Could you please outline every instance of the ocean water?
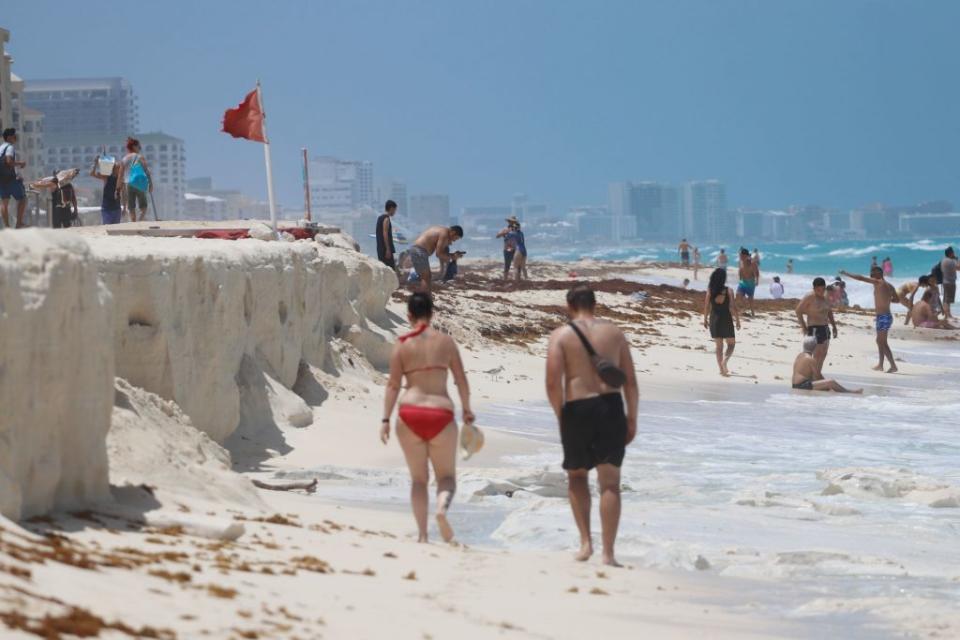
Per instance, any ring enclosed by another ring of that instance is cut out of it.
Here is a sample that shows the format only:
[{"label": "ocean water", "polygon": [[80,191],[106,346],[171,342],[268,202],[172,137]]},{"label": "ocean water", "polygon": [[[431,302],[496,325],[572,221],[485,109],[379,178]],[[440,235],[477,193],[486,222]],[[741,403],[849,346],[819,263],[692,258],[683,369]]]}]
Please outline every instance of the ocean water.
[{"label": "ocean water", "polygon": [[[954,376],[897,377],[884,387],[868,386],[864,397],[793,392],[789,389],[735,388],[711,400],[673,401],[642,398],[638,438],[629,449],[623,468],[623,513],[618,541],[620,559],[647,567],[690,572],[704,571],[731,578],[731,589],[745,578],[760,580],[750,598],[774,614],[811,625],[810,637],[821,637],[819,624],[852,638],[894,631],[896,618],[934,620],[960,603],[960,440],[957,436],[960,396]],[[498,469],[461,468],[457,500],[450,516],[461,540],[469,544],[516,549],[574,551],[578,536],[569,511],[556,422],[545,401],[511,405],[485,405],[477,412],[480,424],[537,442],[537,453],[511,457]],[[319,493],[329,499],[407,511],[409,482],[405,472],[329,469],[318,470],[334,480]],[[931,345],[902,350],[906,360],[949,365],[960,374],[960,359],[953,348]],[[835,618],[840,612],[872,618],[866,628],[854,618]],[[843,383],[860,387],[864,382],[845,376]],[[594,528],[599,535],[595,503]]]},{"label": "ocean water", "polygon": [[[863,308],[870,309],[874,307],[874,290],[872,285],[844,277],[848,298],[851,305],[858,305]],[[781,283],[784,287],[784,296],[788,298],[799,298],[812,290],[812,281],[815,276],[795,273],[790,275],[780,275]],[[639,276],[632,274],[621,274],[624,279],[656,285],[663,284],[682,287],[682,279],[678,278],[654,275],[648,276]],[[760,284],[755,291],[755,298],[759,300],[772,298],[769,288],[772,281],[773,274],[762,271]],[[706,290],[710,270],[701,270],[698,275],[699,280],[693,280],[692,272],[687,276],[691,280],[687,287],[694,290]],[[737,286],[736,271],[734,267],[728,269],[728,285],[735,290]],[[898,287],[909,279],[895,276],[887,279],[893,286]],[[894,305],[893,309],[894,313],[907,311],[904,307]],[[832,281],[832,277],[827,279],[828,284]]]},{"label": "ocean water", "polygon": [[[960,247],[960,239],[931,239],[892,241],[839,241],[819,243],[792,243],[750,244],[747,249],[760,249],[762,272],[771,276],[785,274],[787,259],[794,259],[794,273],[814,276],[833,277],[841,270],[864,274],[868,271],[873,255],[880,261],[889,256],[894,264],[894,276],[914,278],[929,271],[933,264],[943,257],[943,251],[948,246]],[[584,251],[578,248],[537,250],[535,243],[527,242],[531,261],[538,258],[561,261],[572,261],[587,258],[599,260],[634,261],[679,261],[676,244],[664,245],[649,244]],[[713,265],[721,247],[731,256],[730,264],[735,265],[739,243],[731,243],[724,245],[699,245],[704,264]]]}]

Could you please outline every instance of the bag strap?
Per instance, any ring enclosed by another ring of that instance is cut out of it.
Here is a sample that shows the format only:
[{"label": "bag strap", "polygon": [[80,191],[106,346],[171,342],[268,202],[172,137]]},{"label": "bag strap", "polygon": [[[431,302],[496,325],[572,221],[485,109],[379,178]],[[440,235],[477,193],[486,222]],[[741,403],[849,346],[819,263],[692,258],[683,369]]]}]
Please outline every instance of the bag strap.
[{"label": "bag strap", "polygon": [[595,357],[597,355],[594,349],[583,333],[581,331],[575,324],[574,322],[570,321],[568,324],[578,336],[584,347],[588,353],[591,357]]}]

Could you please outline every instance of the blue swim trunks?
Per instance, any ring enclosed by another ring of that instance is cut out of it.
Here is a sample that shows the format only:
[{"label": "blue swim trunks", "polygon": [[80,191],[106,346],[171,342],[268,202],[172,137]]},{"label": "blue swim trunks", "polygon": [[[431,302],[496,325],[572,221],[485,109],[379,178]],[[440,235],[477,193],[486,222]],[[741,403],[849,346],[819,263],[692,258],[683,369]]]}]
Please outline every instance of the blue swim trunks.
[{"label": "blue swim trunks", "polygon": [[741,280],[738,285],[737,292],[742,294],[749,298],[753,298],[756,286],[755,282]]},{"label": "blue swim trunks", "polygon": [[7,200],[11,198],[19,202],[25,199],[25,189],[22,180],[18,178],[5,183],[0,183],[0,199]]},{"label": "blue swim trunks", "polygon": [[875,327],[877,333],[886,332],[893,326],[893,315],[888,313],[886,314],[880,314],[875,317]]}]

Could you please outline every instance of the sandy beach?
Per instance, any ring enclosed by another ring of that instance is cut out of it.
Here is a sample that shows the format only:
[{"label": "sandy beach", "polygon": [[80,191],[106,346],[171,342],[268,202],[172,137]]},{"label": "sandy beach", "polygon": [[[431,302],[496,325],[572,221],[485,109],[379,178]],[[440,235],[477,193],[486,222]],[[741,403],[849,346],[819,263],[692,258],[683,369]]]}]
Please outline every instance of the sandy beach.
[{"label": "sandy beach", "polygon": [[[279,372],[262,405],[249,405],[241,389],[239,428],[221,439],[197,428],[177,403],[119,377],[107,444],[111,495],[81,510],[59,510],[17,522],[0,520],[0,613],[5,637],[306,638],[578,638],[583,636],[681,638],[954,637],[960,628],[956,611],[960,480],[950,464],[957,452],[944,432],[924,432],[907,412],[922,412],[938,399],[930,419],[948,425],[958,403],[952,332],[905,328],[901,317],[890,335],[900,374],[876,373],[872,312],[855,308],[838,314],[840,337],[832,343],[825,374],[865,390],[864,398],[818,397],[789,389],[790,366],[801,341],[793,313],[796,300],[758,300],[756,318],[744,318],[729,378],[720,378],[701,315],[703,292],[675,286],[688,273],[675,266],[616,263],[530,263],[531,283],[500,283],[494,263],[464,262],[465,279],[437,291],[435,325],[455,337],[461,347],[486,448],[458,469],[458,493],[450,514],[459,544],[416,544],[403,456],[395,440],[384,447],[377,438],[383,395],[385,349],[406,327],[402,293],[392,293],[381,316],[328,336],[322,358]],[[576,538],[566,502],[555,423],[545,401],[543,376],[546,335],[564,321],[564,293],[573,280],[592,282],[598,291],[599,313],[622,325],[632,346],[641,390],[639,434],[625,462],[621,570],[571,560]],[[313,482],[310,490],[271,491],[253,485]],[[94,254],[107,256],[114,248],[106,241]]]}]

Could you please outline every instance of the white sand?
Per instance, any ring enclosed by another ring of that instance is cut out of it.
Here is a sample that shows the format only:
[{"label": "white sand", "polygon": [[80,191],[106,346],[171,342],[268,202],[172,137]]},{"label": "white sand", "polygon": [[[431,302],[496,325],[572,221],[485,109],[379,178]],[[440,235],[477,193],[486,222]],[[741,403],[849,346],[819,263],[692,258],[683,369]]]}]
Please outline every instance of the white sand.
[{"label": "white sand", "polygon": [[[112,237],[94,243],[107,282],[123,288],[121,274],[143,269],[148,285],[141,297],[123,289],[115,315],[123,321],[149,300],[159,348],[123,351],[135,324],[118,327],[118,359],[148,390],[119,379],[109,449],[113,498],[74,515],[62,511],[26,525],[36,532],[66,535],[54,546],[10,521],[0,521],[0,610],[8,637],[32,637],[8,627],[41,629],[43,616],[64,616],[77,607],[136,631],[149,626],[161,637],[361,638],[588,637],[727,638],[823,637],[822,628],[779,616],[765,603],[765,583],[710,573],[603,568],[596,560],[576,564],[566,552],[521,552],[415,544],[409,511],[348,505],[336,499],[336,469],[403,477],[403,458],[394,439],[386,448],[378,442],[384,364],[391,336],[404,330],[399,302],[376,309],[382,278],[368,263],[338,249],[309,249],[323,261],[323,293],[311,299],[310,287],[283,289],[301,276],[269,262],[286,260],[281,245],[213,248],[214,274],[203,287],[191,270],[189,251],[206,251],[203,244],[172,256],[152,241],[141,241],[154,257],[149,268],[125,258]],[[643,397],[665,398],[756,397],[785,388],[800,336],[787,311],[744,322],[730,380],[718,377],[711,344],[698,316],[663,307],[655,326],[623,322],[633,343]],[[454,291],[440,295],[437,322],[460,340],[479,415],[488,404],[542,402],[544,339],[508,338],[538,331],[557,319],[538,305],[562,305],[560,290],[516,292]],[[829,375],[855,376],[871,385],[896,385],[896,377],[869,371],[875,353],[869,316],[844,315],[841,338],[832,344]],[[461,476],[516,477],[515,456],[536,453],[540,446],[530,439],[488,430],[486,449],[461,467]],[[847,603],[845,612],[881,611],[884,627],[910,633],[935,631],[948,638],[959,624],[955,614],[920,615],[917,610],[880,599]],[[265,310],[252,330],[223,327],[231,339],[220,337],[214,325],[243,315],[244,285],[233,283],[234,261],[251,259],[268,261],[244,266],[263,275],[254,302]],[[323,496],[254,490],[248,478],[275,481],[326,467]],[[949,499],[949,490],[927,479],[875,475],[875,486],[896,487],[906,498]],[[182,381],[167,387],[149,360],[135,361],[136,353],[170,354],[169,373]],[[600,303],[627,313],[641,308],[621,295],[600,294]],[[322,330],[317,344],[307,320],[315,315],[341,326]],[[533,266],[534,277],[562,277],[565,266]],[[294,325],[281,329],[277,309],[285,301]],[[856,490],[842,472],[828,480],[844,491]],[[902,363],[903,377],[931,372],[929,368]],[[469,495],[460,494],[453,508],[457,526]],[[74,611],[65,628],[91,622]],[[577,267],[592,278],[600,273],[597,264]],[[233,460],[205,432],[225,441]],[[231,287],[218,303],[212,288]],[[219,390],[234,398],[226,409]],[[232,369],[234,393],[223,373]],[[299,301],[311,310],[299,317]],[[228,461],[246,477],[228,471]]]}]

